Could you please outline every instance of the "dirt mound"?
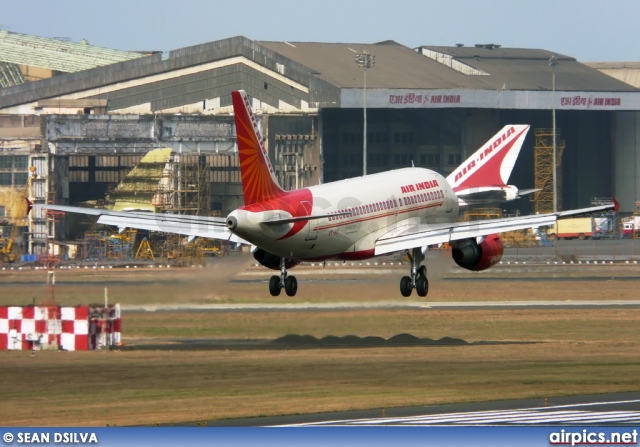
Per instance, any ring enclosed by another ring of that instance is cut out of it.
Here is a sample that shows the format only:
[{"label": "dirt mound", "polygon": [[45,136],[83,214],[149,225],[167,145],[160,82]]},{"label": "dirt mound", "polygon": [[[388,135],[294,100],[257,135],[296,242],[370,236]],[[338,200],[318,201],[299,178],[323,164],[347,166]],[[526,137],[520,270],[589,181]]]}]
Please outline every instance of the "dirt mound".
[{"label": "dirt mound", "polygon": [[410,334],[402,333],[403,334],[398,334],[390,338],[387,342],[397,345],[414,345],[420,343],[420,339]]},{"label": "dirt mound", "polygon": [[470,344],[464,340],[450,337],[444,337],[439,340],[435,340],[428,338],[419,338],[407,333],[402,333],[387,339],[377,336],[371,336],[361,337],[354,335],[340,336],[329,335],[319,339],[310,335],[289,334],[271,341],[271,343],[280,345],[293,346],[311,346],[316,345],[320,347],[350,347],[359,346],[363,347],[384,346],[421,346],[444,345],[465,345]]},{"label": "dirt mound", "polygon": [[467,344],[469,343],[462,339],[447,337],[443,337],[437,341],[438,344],[457,345]]}]

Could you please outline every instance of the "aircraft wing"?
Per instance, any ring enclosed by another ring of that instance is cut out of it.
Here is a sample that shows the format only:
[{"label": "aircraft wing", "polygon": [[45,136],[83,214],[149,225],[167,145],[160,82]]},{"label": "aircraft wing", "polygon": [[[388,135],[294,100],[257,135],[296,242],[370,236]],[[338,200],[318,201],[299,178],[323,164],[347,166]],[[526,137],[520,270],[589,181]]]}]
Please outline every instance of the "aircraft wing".
[{"label": "aircraft wing", "polygon": [[41,208],[49,210],[75,213],[98,216],[97,223],[116,226],[121,229],[132,228],[154,231],[180,234],[192,237],[200,237],[225,240],[238,243],[248,243],[233,234],[226,228],[226,218],[188,215],[167,214],[148,212],[132,212],[56,205],[31,205],[35,208]]},{"label": "aircraft wing", "polygon": [[613,210],[615,205],[606,205],[554,213],[542,214],[476,221],[438,224],[422,224],[406,226],[400,226],[386,233],[377,240],[375,246],[375,256],[413,248],[439,244],[464,239],[481,237],[496,233],[553,225],[560,218],[584,215]]}]

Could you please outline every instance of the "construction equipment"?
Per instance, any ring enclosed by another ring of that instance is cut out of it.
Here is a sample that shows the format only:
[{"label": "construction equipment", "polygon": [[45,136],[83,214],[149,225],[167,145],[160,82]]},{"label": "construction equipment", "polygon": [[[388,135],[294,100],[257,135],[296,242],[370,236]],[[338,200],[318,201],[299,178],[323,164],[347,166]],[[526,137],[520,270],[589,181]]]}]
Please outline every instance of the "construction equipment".
[{"label": "construction equipment", "polygon": [[622,219],[622,234],[623,238],[640,238],[640,200],[634,204],[636,204],[636,211],[630,216]]},{"label": "construction equipment", "polygon": [[8,238],[0,238],[0,250],[1,258],[3,263],[12,263],[16,261],[16,255],[12,251],[14,240],[10,237]]},{"label": "construction equipment", "polygon": [[[14,263],[18,258],[18,254],[14,253],[15,245],[22,240],[21,229],[27,226],[27,217],[28,209],[26,200],[28,196],[29,188],[29,179],[27,179],[27,184],[22,187],[16,187],[8,193],[4,199],[8,203],[11,217],[9,221],[11,231],[9,237],[0,237],[0,259],[4,263]],[[33,173],[33,167],[29,169]]]},{"label": "construction equipment", "polygon": [[138,259],[145,259],[156,260],[148,240],[145,236],[142,240],[137,250],[135,258]]}]

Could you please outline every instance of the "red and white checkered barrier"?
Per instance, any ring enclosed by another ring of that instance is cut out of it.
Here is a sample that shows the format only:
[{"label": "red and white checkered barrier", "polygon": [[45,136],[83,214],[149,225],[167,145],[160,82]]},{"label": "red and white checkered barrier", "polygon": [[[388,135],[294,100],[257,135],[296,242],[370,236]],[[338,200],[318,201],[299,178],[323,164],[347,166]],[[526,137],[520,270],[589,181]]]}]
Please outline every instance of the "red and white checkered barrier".
[{"label": "red and white checkered barrier", "polygon": [[94,306],[61,307],[57,306],[0,306],[0,350],[20,350],[45,349],[55,346],[67,351],[82,350],[90,350],[119,345],[121,340],[121,321],[120,306],[116,304],[108,307]]}]

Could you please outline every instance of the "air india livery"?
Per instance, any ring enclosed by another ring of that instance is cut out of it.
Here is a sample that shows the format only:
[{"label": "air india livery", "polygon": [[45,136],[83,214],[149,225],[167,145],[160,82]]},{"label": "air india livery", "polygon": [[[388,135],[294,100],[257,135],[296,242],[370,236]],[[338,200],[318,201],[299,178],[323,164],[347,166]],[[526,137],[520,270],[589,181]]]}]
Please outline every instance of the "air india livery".
[{"label": "air india livery", "polygon": [[429,288],[426,266],[422,265],[429,246],[449,242],[454,261],[463,268],[476,271],[488,269],[499,261],[503,253],[503,244],[497,233],[554,224],[558,218],[610,210],[609,205],[562,212],[471,222],[457,222],[459,207],[482,200],[494,199],[511,200],[522,194],[515,186],[506,184],[529,126],[507,125],[446,178],[432,170],[410,167],[289,191],[282,190],[277,181],[246,93],[242,90],[232,92],[244,201],[244,206],[235,210],[225,219],[209,217],[101,210],[53,205],[37,205],[48,209],[98,215],[98,223],[118,226],[122,230],[127,227],[182,234],[192,237],[217,238],[252,244],[254,257],[261,265],[280,272],[269,279],[269,290],[272,296],[278,296],[283,288],[288,296],[296,296],[298,280],[287,271],[302,261],[345,260],[360,260],[399,251],[406,252],[410,261],[409,273],[400,279],[400,293],[407,298],[414,288],[419,296],[426,296]]}]

